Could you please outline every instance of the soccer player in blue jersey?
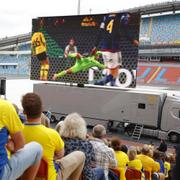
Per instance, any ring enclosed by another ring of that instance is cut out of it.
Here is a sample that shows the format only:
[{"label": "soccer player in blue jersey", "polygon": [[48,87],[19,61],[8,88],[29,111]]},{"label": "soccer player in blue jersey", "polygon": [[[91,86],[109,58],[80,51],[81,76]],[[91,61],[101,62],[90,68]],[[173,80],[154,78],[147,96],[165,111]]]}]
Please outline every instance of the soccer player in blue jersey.
[{"label": "soccer player in blue jersey", "polygon": [[92,52],[95,51],[98,46],[100,46],[100,51],[104,52],[103,53],[103,58],[105,66],[107,66],[109,70],[108,69],[109,72],[107,76],[101,80],[95,83],[95,84],[100,85],[104,85],[110,82],[112,87],[113,86],[115,85],[116,78],[118,77],[118,71],[119,69],[122,65],[122,57],[120,48],[119,43],[120,45],[120,38],[121,36],[125,36],[127,40],[131,41],[134,45],[138,45],[138,41],[134,39],[129,30],[129,22],[131,17],[129,13],[119,14],[112,13],[105,16],[104,17],[102,23],[101,23],[99,32],[95,43],[95,47],[93,48]]}]

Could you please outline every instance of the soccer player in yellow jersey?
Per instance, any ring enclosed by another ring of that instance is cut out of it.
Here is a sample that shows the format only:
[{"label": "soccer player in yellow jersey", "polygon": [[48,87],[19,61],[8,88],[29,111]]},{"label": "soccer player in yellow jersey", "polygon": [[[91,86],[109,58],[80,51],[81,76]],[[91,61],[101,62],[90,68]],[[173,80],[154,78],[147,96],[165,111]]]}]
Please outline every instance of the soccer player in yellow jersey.
[{"label": "soccer player in yellow jersey", "polygon": [[47,51],[46,45],[46,41],[44,37],[43,33],[39,32],[35,32],[32,37],[32,56],[36,56],[40,63],[40,80],[47,80],[48,78],[49,66],[49,62],[46,51]]}]

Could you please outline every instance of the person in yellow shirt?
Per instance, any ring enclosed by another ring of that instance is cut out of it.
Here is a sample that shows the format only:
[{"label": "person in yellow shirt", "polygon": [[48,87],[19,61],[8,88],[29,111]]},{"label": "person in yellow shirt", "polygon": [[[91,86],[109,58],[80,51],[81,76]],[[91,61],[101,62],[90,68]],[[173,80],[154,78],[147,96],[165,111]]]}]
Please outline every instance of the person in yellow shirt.
[{"label": "person in yellow shirt", "polygon": [[[128,156],[129,160],[128,164],[128,168],[137,170],[138,171],[139,171],[137,179],[140,179],[144,180],[145,178],[144,173],[142,173],[142,164],[140,160],[138,159],[137,158],[137,152],[135,147],[131,147],[131,148],[128,152]],[[141,175],[141,179],[139,175],[139,173]],[[137,171],[136,174],[133,175],[137,175]]]},{"label": "person in yellow shirt", "polygon": [[117,162],[117,168],[120,172],[120,180],[126,180],[125,175],[125,173],[126,167],[129,161],[127,154],[123,152],[120,150],[121,146],[121,141],[119,137],[113,137],[111,140],[111,147],[114,149],[115,155]]},{"label": "person in yellow shirt", "polygon": [[165,161],[164,163],[165,171],[165,179],[168,179],[169,175],[169,172],[171,168],[171,166],[169,162]]},{"label": "person in yellow shirt", "polygon": [[36,56],[40,63],[40,80],[46,80],[48,79],[49,65],[49,61],[47,55],[46,41],[42,32],[34,32],[34,33],[31,40],[32,46],[32,56]]},{"label": "person in yellow shirt", "polygon": [[149,172],[150,174],[150,178],[151,180],[151,176],[154,172],[158,172],[160,171],[160,167],[159,163],[155,162],[152,158],[148,156],[149,154],[149,152],[150,150],[148,145],[144,145],[142,149],[142,150],[141,154],[137,155],[137,157],[141,162],[144,170]]},{"label": "person in yellow shirt", "polygon": [[[42,156],[42,150],[41,145],[35,142],[32,142],[25,145],[23,134],[22,135],[23,126],[12,104],[9,102],[0,98],[0,180],[9,180],[16,179],[20,177],[23,179],[29,180],[33,180],[35,177],[39,167],[41,158]],[[11,155],[8,160],[7,149]]]},{"label": "person in yellow shirt", "polygon": [[129,160],[128,165],[128,167],[133,168],[139,171],[143,170],[142,169],[142,164],[140,160],[138,159],[137,158],[137,153],[135,148],[133,148],[129,150],[128,153]]},{"label": "person in yellow shirt", "polygon": [[25,138],[26,143],[34,141],[38,142],[43,148],[43,160],[47,161],[48,167],[48,180],[64,180],[70,178],[68,179],[78,180],[81,174],[82,170],[84,166],[85,157],[84,153],[79,151],[75,151],[70,154],[66,156],[64,156],[64,143],[60,136],[59,135],[55,130],[48,128],[41,124],[42,102],[40,98],[37,94],[33,93],[27,93],[27,94],[23,96],[22,103],[23,110],[27,117],[27,121],[24,125],[23,133]]},{"label": "person in yellow shirt", "polygon": [[170,158],[169,154],[166,154],[164,165],[165,170],[164,175],[165,173],[165,179],[168,179],[169,177],[169,173],[171,169]]}]

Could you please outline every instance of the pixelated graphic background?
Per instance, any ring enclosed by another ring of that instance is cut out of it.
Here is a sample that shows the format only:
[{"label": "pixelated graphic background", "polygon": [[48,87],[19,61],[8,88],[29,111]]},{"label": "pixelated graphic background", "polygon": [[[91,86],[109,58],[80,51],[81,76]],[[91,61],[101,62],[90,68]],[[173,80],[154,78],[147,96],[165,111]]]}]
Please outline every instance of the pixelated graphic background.
[{"label": "pixelated graphic background", "polygon": [[[44,17],[40,17],[36,19],[33,19],[32,24],[33,25],[32,32],[34,31],[34,28],[39,29],[39,31],[43,33],[46,40],[47,48],[47,53],[50,63],[49,80],[53,80],[52,79],[53,74],[59,72],[68,68],[72,66],[76,61],[72,59],[67,59],[63,57],[65,47],[68,45],[69,39],[74,38],[79,52],[83,54],[84,53],[89,53],[94,46],[97,36],[99,28],[105,14],[99,15],[86,15],[78,16]],[[133,45],[126,37],[121,36],[119,43],[121,48],[123,60],[123,68],[127,69],[131,72],[137,68],[138,52],[138,47]],[[86,72],[82,72],[75,74],[67,75],[57,80],[63,82],[68,82],[82,84],[88,84],[88,71]],[[140,40],[139,39],[140,14],[135,13],[131,15],[131,21],[129,25],[129,30],[134,39]],[[39,74],[40,66],[39,62],[36,57],[31,57],[31,79],[35,80],[39,80]],[[95,72],[95,79],[98,80],[102,78],[102,72]],[[122,73],[119,79],[121,83],[126,82],[126,75]],[[136,79],[133,74],[134,79],[130,87],[136,87]]]}]

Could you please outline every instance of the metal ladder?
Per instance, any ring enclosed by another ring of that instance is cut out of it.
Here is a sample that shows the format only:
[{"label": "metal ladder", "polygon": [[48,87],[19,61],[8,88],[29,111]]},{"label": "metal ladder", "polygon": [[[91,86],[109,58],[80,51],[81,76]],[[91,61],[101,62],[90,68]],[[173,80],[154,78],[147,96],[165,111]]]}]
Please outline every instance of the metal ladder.
[{"label": "metal ladder", "polygon": [[132,139],[139,140],[141,136],[143,129],[144,125],[140,124],[136,124],[132,135]]}]

